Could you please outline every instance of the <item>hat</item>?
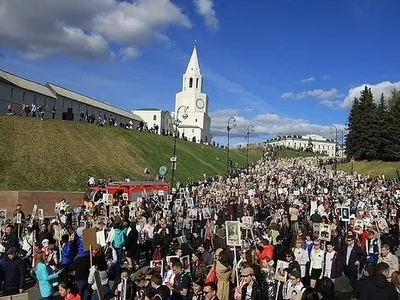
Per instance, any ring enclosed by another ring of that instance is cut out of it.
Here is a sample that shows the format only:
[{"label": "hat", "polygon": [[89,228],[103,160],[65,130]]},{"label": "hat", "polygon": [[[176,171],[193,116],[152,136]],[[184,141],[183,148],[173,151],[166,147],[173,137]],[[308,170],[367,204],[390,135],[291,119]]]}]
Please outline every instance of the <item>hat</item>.
[{"label": "hat", "polygon": [[335,291],[343,293],[351,293],[353,290],[352,286],[350,285],[350,281],[346,276],[342,276],[338,278],[337,278],[334,283],[335,287]]},{"label": "hat", "polygon": [[240,271],[241,276],[243,276],[254,275],[254,271],[253,268],[249,267],[247,267]]},{"label": "hat", "polygon": [[49,240],[47,239],[43,239],[42,244],[44,246],[48,246],[49,244]]},{"label": "hat", "polygon": [[15,247],[11,247],[11,249],[10,247],[6,253],[8,255],[14,254],[17,253],[17,248]]},{"label": "hat", "polygon": [[293,270],[290,274],[290,276],[292,276],[296,278],[301,278],[301,272],[297,270]]}]

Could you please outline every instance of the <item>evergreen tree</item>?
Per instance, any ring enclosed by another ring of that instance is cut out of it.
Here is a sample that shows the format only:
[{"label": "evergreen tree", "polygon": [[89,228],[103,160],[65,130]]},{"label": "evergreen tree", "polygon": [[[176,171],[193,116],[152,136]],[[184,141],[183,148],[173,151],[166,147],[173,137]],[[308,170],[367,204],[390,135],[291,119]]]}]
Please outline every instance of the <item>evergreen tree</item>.
[{"label": "evergreen tree", "polygon": [[357,151],[358,151],[357,144],[358,146],[357,137],[357,133],[358,115],[359,117],[358,111],[359,101],[356,97],[353,101],[352,107],[349,113],[347,124],[348,133],[346,137],[346,153],[347,157],[352,158],[354,158]]},{"label": "evergreen tree", "polygon": [[390,140],[390,144],[387,146],[388,156],[388,160],[392,160],[399,161],[400,159],[400,131],[399,127],[400,117],[400,92],[394,89],[391,94],[389,101],[388,122],[387,136]]},{"label": "evergreen tree", "polygon": [[377,144],[377,157],[374,159],[390,160],[389,148],[391,147],[392,141],[388,135],[389,125],[389,121],[386,100],[382,92],[381,96],[380,101],[377,107],[376,116],[376,122],[377,122],[376,126],[377,134],[376,132],[377,138],[376,136]]},{"label": "evergreen tree", "polygon": [[357,141],[359,145],[357,145],[358,150],[355,154],[355,158],[359,160],[372,160],[378,158],[378,136],[379,132],[376,120],[377,105],[374,102],[373,95],[371,89],[366,86],[361,93],[359,100],[358,112],[359,114],[357,130]]}]

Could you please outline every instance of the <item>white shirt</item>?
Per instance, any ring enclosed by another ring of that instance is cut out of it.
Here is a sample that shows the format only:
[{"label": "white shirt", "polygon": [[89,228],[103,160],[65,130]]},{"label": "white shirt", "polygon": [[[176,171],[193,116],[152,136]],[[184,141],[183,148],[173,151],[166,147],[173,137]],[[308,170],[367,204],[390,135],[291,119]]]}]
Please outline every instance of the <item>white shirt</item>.
[{"label": "white shirt", "polygon": [[311,260],[310,268],[313,269],[322,269],[323,266],[324,252],[323,250],[317,250],[313,249],[311,252],[311,257],[310,262]]},{"label": "white shirt", "polygon": [[296,260],[301,265],[306,265],[306,264],[308,260],[308,256],[306,250],[302,248],[293,248],[293,250]]},{"label": "white shirt", "polygon": [[354,243],[353,245],[347,247],[346,258],[346,265],[350,264],[349,263],[349,259],[352,251],[354,247]]},{"label": "white shirt", "polygon": [[325,265],[324,276],[328,277],[329,279],[331,276],[331,272],[333,260],[335,253],[335,251],[331,251],[333,252],[327,252],[325,258]]}]

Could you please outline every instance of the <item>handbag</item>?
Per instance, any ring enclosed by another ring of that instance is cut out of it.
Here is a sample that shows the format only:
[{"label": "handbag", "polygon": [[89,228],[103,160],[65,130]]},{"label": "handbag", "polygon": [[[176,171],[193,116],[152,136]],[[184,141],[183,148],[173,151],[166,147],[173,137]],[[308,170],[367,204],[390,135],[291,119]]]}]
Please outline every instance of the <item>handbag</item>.
[{"label": "handbag", "polygon": [[216,265],[214,262],[213,266],[209,272],[205,279],[205,283],[207,284],[208,283],[212,283],[217,284],[218,280],[216,272]]}]

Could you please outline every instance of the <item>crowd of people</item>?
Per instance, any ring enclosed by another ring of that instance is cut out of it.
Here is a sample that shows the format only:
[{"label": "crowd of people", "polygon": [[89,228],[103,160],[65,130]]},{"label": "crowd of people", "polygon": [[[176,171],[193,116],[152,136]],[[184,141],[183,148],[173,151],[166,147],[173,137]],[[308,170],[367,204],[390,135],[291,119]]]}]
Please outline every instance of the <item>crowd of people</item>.
[{"label": "crowd of people", "polygon": [[[399,262],[396,253],[399,241],[399,218],[400,183],[396,180],[336,172],[323,166],[317,158],[275,159],[273,148],[266,148],[260,160],[227,176],[218,176],[189,184],[167,195],[154,195],[146,193],[135,199],[128,199],[122,195],[114,195],[112,203],[105,203],[101,197],[84,203],[81,207],[72,207],[64,200],[56,206],[57,218],[39,220],[23,214],[21,207],[16,207],[15,218],[6,223],[3,228],[1,274],[3,293],[8,295],[22,293],[25,289],[25,277],[30,276],[36,280],[42,299],[56,299],[56,295],[65,299],[111,299],[232,300],[291,299],[295,300],[398,299],[400,295],[400,281]],[[96,228],[96,242],[87,247],[86,232]]]}]

